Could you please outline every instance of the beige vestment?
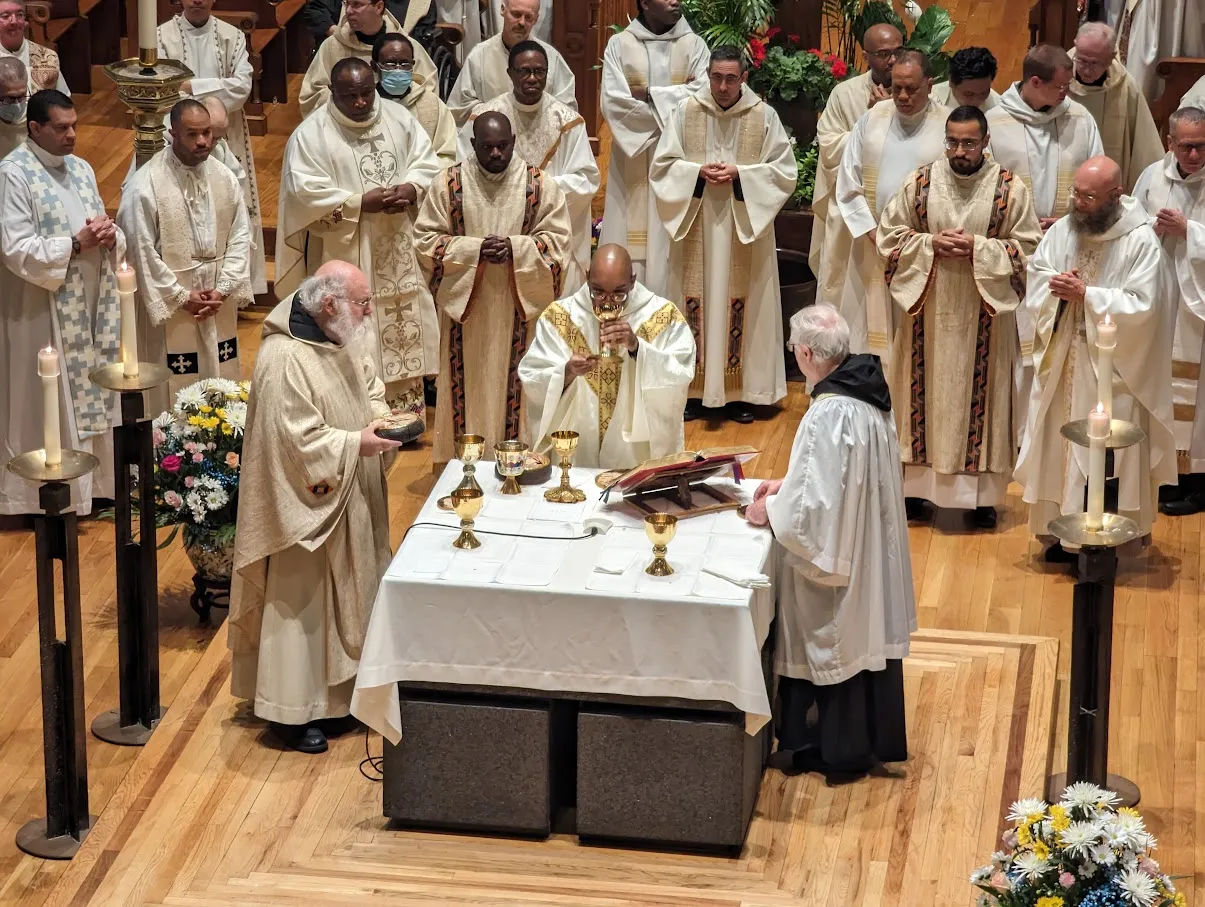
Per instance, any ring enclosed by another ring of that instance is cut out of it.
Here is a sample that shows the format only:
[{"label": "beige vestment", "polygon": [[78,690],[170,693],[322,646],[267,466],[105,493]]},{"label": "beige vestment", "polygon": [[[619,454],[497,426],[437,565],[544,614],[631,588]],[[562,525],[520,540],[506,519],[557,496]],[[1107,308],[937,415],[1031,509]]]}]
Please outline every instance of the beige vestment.
[{"label": "beige vestment", "polygon": [[418,121],[427,135],[441,167],[448,167],[457,161],[457,131],[455,121],[446,105],[441,101],[436,90],[426,81],[416,77],[409,91],[400,98],[385,94],[378,85],[378,95],[384,99],[402,104]]},{"label": "beige vestment", "polygon": [[[961,106],[954,94],[952,82],[944,81],[934,85],[930,97],[939,104],[952,110]],[[992,88],[987,99],[979,108],[985,113],[999,106],[1001,96]]]},{"label": "beige vestment", "polygon": [[[508,72],[509,51],[500,34],[496,34],[471,49],[446,102],[458,126],[462,126],[477,105],[510,91],[512,86]],[[545,92],[572,108],[577,109],[575,78],[573,72],[561,54],[551,45],[534,38],[545,51],[548,67]]]},{"label": "beige vestment", "polygon": [[[1088,86],[1073,77],[1070,87],[1071,95],[1090,112],[1099,127],[1105,154],[1121,166],[1126,189],[1130,192],[1145,168],[1163,157],[1164,149],[1147,102],[1138,84],[1119,59],[1113,60],[1102,86]],[[1074,49],[1069,53],[1074,60]]]},{"label": "beige vestment", "polygon": [[60,60],[56,52],[50,48],[26,39],[16,52],[10,52],[0,44],[0,57],[11,56],[21,61],[26,68],[28,89],[31,94],[43,89],[55,89],[69,96],[71,93],[61,73]]}]

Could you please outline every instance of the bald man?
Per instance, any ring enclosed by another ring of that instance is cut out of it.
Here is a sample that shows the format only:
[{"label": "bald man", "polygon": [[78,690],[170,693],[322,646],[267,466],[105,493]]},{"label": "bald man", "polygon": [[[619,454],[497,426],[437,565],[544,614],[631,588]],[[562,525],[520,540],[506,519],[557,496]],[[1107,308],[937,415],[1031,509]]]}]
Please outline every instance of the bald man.
[{"label": "bald man", "polygon": [[586,283],[573,295],[552,303],[538,319],[532,344],[518,367],[527,406],[529,436],[536,451],[547,451],[551,447],[550,433],[559,430],[573,430],[579,434],[575,465],[625,470],[646,460],[676,453],[684,448],[683,411],[695,367],[695,343],[689,327],[675,304],[654,294],[636,280],[632,260],[622,245],[602,245],[593,256]]},{"label": "bald man", "polygon": [[[1139,202],[1125,194],[1121,166],[1107,157],[1089,158],[1074,174],[1072,211],[1049,229],[1029,263],[1025,306],[1036,328],[1033,354],[1035,371],[1026,427],[1015,475],[1030,506],[1030,530],[1046,543],[1052,541],[1047,525],[1061,514],[1082,513],[1088,465],[1088,449],[1071,445],[1059,432],[1067,421],[1085,419],[1099,401],[1097,362],[1098,323],[1107,315],[1117,326],[1111,373],[1113,418],[1136,423],[1146,433],[1144,442],[1116,452],[1114,474],[1119,480],[1118,512],[1137,521],[1143,534],[1149,535],[1156,515],[1158,486],[1176,483],[1177,469],[1173,423],[1171,370],[1173,307],[1169,309],[1167,264],[1161,242]],[[1051,562],[1067,562],[1075,556],[1054,541],[1044,556]]]},{"label": "bald man", "polygon": [[230,614],[231,692],[252,702],[254,715],[267,721],[280,743],[304,753],[321,753],[327,749],[326,735],[346,729],[358,660],[378,584],[391,559],[385,455],[398,445],[375,434],[390,411],[372,353],[372,294],[367,275],[346,262],[330,261],[303,282],[295,294],[283,298],[265,322],[251,387],[246,424]]},{"label": "bald man", "polygon": [[25,114],[28,97],[26,68],[20,60],[14,57],[0,57],[0,158],[5,157],[20,144],[24,141],[27,132]]}]

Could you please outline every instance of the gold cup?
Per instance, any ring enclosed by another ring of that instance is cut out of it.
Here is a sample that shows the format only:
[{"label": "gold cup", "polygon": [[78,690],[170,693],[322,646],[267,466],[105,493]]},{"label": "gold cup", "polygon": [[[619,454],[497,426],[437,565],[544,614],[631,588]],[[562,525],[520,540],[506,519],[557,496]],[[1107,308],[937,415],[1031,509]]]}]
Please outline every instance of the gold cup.
[{"label": "gold cup", "polygon": [[553,447],[559,458],[562,472],[560,485],[556,488],[545,491],[545,501],[557,503],[578,503],[586,500],[585,492],[571,486],[569,477],[573,455],[579,442],[579,433],[572,431],[553,431],[550,436],[553,442]]},{"label": "gold cup", "polygon": [[[604,304],[596,306],[596,314],[600,322],[600,326],[613,322],[619,319],[625,311],[626,303],[616,303],[608,299]],[[599,358],[606,359],[613,359],[618,357],[619,353],[609,345],[602,345]]]},{"label": "gold cup", "polygon": [[454,443],[457,457],[463,463],[463,478],[456,490],[474,490],[483,491],[475,478],[475,464],[484,456],[485,442],[483,436],[471,434],[456,435]]},{"label": "gold cup", "polygon": [[499,473],[505,478],[499,492],[505,495],[520,495],[522,490],[516,478],[523,473],[526,454],[528,449],[525,443],[515,440],[508,440],[495,445],[494,451]]},{"label": "gold cup", "polygon": [[451,493],[453,510],[461,520],[460,527],[462,532],[453,543],[453,547],[464,550],[472,550],[480,547],[481,543],[473,532],[475,518],[481,511],[484,501],[484,493],[479,489],[462,489],[458,488]]},{"label": "gold cup", "polygon": [[675,572],[666,559],[668,543],[672,541],[676,534],[677,517],[663,513],[656,513],[645,517],[645,527],[646,535],[653,544],[653,560],[645,569],[646,574],[663,577],[671,575]]}]

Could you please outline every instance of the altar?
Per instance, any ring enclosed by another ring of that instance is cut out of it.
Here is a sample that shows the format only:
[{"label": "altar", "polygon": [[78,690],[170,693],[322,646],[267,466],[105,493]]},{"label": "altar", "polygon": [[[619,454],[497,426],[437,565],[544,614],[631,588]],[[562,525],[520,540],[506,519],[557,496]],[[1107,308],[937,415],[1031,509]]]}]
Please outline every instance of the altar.
[{"label": "altar", "polygon": [[[682,519],[667,554],[675,574],[659,578],[643,572],[652,555],[640,510],[613,497],[601,503],[593,469],[572,469],[572,484],[587,491],[587,501],[573,505],[546,502],[540,485],[506,497],[490,468],[479,468],[477,478],[487,496],[475,530],[483,545],[469,552],[452,548],[460,520],[436,504],[460,482],[462,465],[454,460],[440,477],[383,578],[369,626],[352,703],[352,713],[385,738],[384,812],[403,826],[545,836],[556,830],[590,838],[692,847],[739,847],[744,840],[770,743],[771,651],[775,602],[773,582],[775,554],[772,536],[729,511]],[[758,483],[712,479],[718,490],[747,503]],[[668,500],[657,509],[679,512]]]}]

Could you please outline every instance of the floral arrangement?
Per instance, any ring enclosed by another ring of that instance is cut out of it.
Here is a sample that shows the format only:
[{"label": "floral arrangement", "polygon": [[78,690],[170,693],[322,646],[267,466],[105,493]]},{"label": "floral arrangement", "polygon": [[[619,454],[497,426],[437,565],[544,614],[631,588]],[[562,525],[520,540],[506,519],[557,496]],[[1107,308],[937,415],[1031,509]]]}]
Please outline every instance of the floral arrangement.
[{"label": "floral arrangement", "polygon": [[158,416],[153,423],[156,519],[158,526],[183,526],[186,546],[199,539],[208,539],[219,546],[232,541],[235,528],[242,445],[247,413],[249,383],[220,379],[206,379],[183,388],[178,394],[173,409]]},{"label": "floral arrangement", "polygon": [[985,907],[1184,907],[1185,899],[1150,854],[1157,845],[1136,809],[1116,807],[1118,795],[1085,781],[1066,787],[1058,804],[1049,805],[1038,798],[1015,801],[1007,817],[1014,826],[1003,835],[1005,850],[995,853],[990,864],[976,870],[969,881],[984,892],[979,905]]},{"label": "floral arrangement", "polygon": [[836,84],[848,74],[848,65],[835,54],[826,54],[817,49],[801,50],[798,35],[784,35],[779,27],[772,27],[765,32],[764,36],[751,38],[748,45],[751,65],[750,85],[760,96],[772,103],[777,100],[789,103],[802,98],[818,109],[823,108]]}]

